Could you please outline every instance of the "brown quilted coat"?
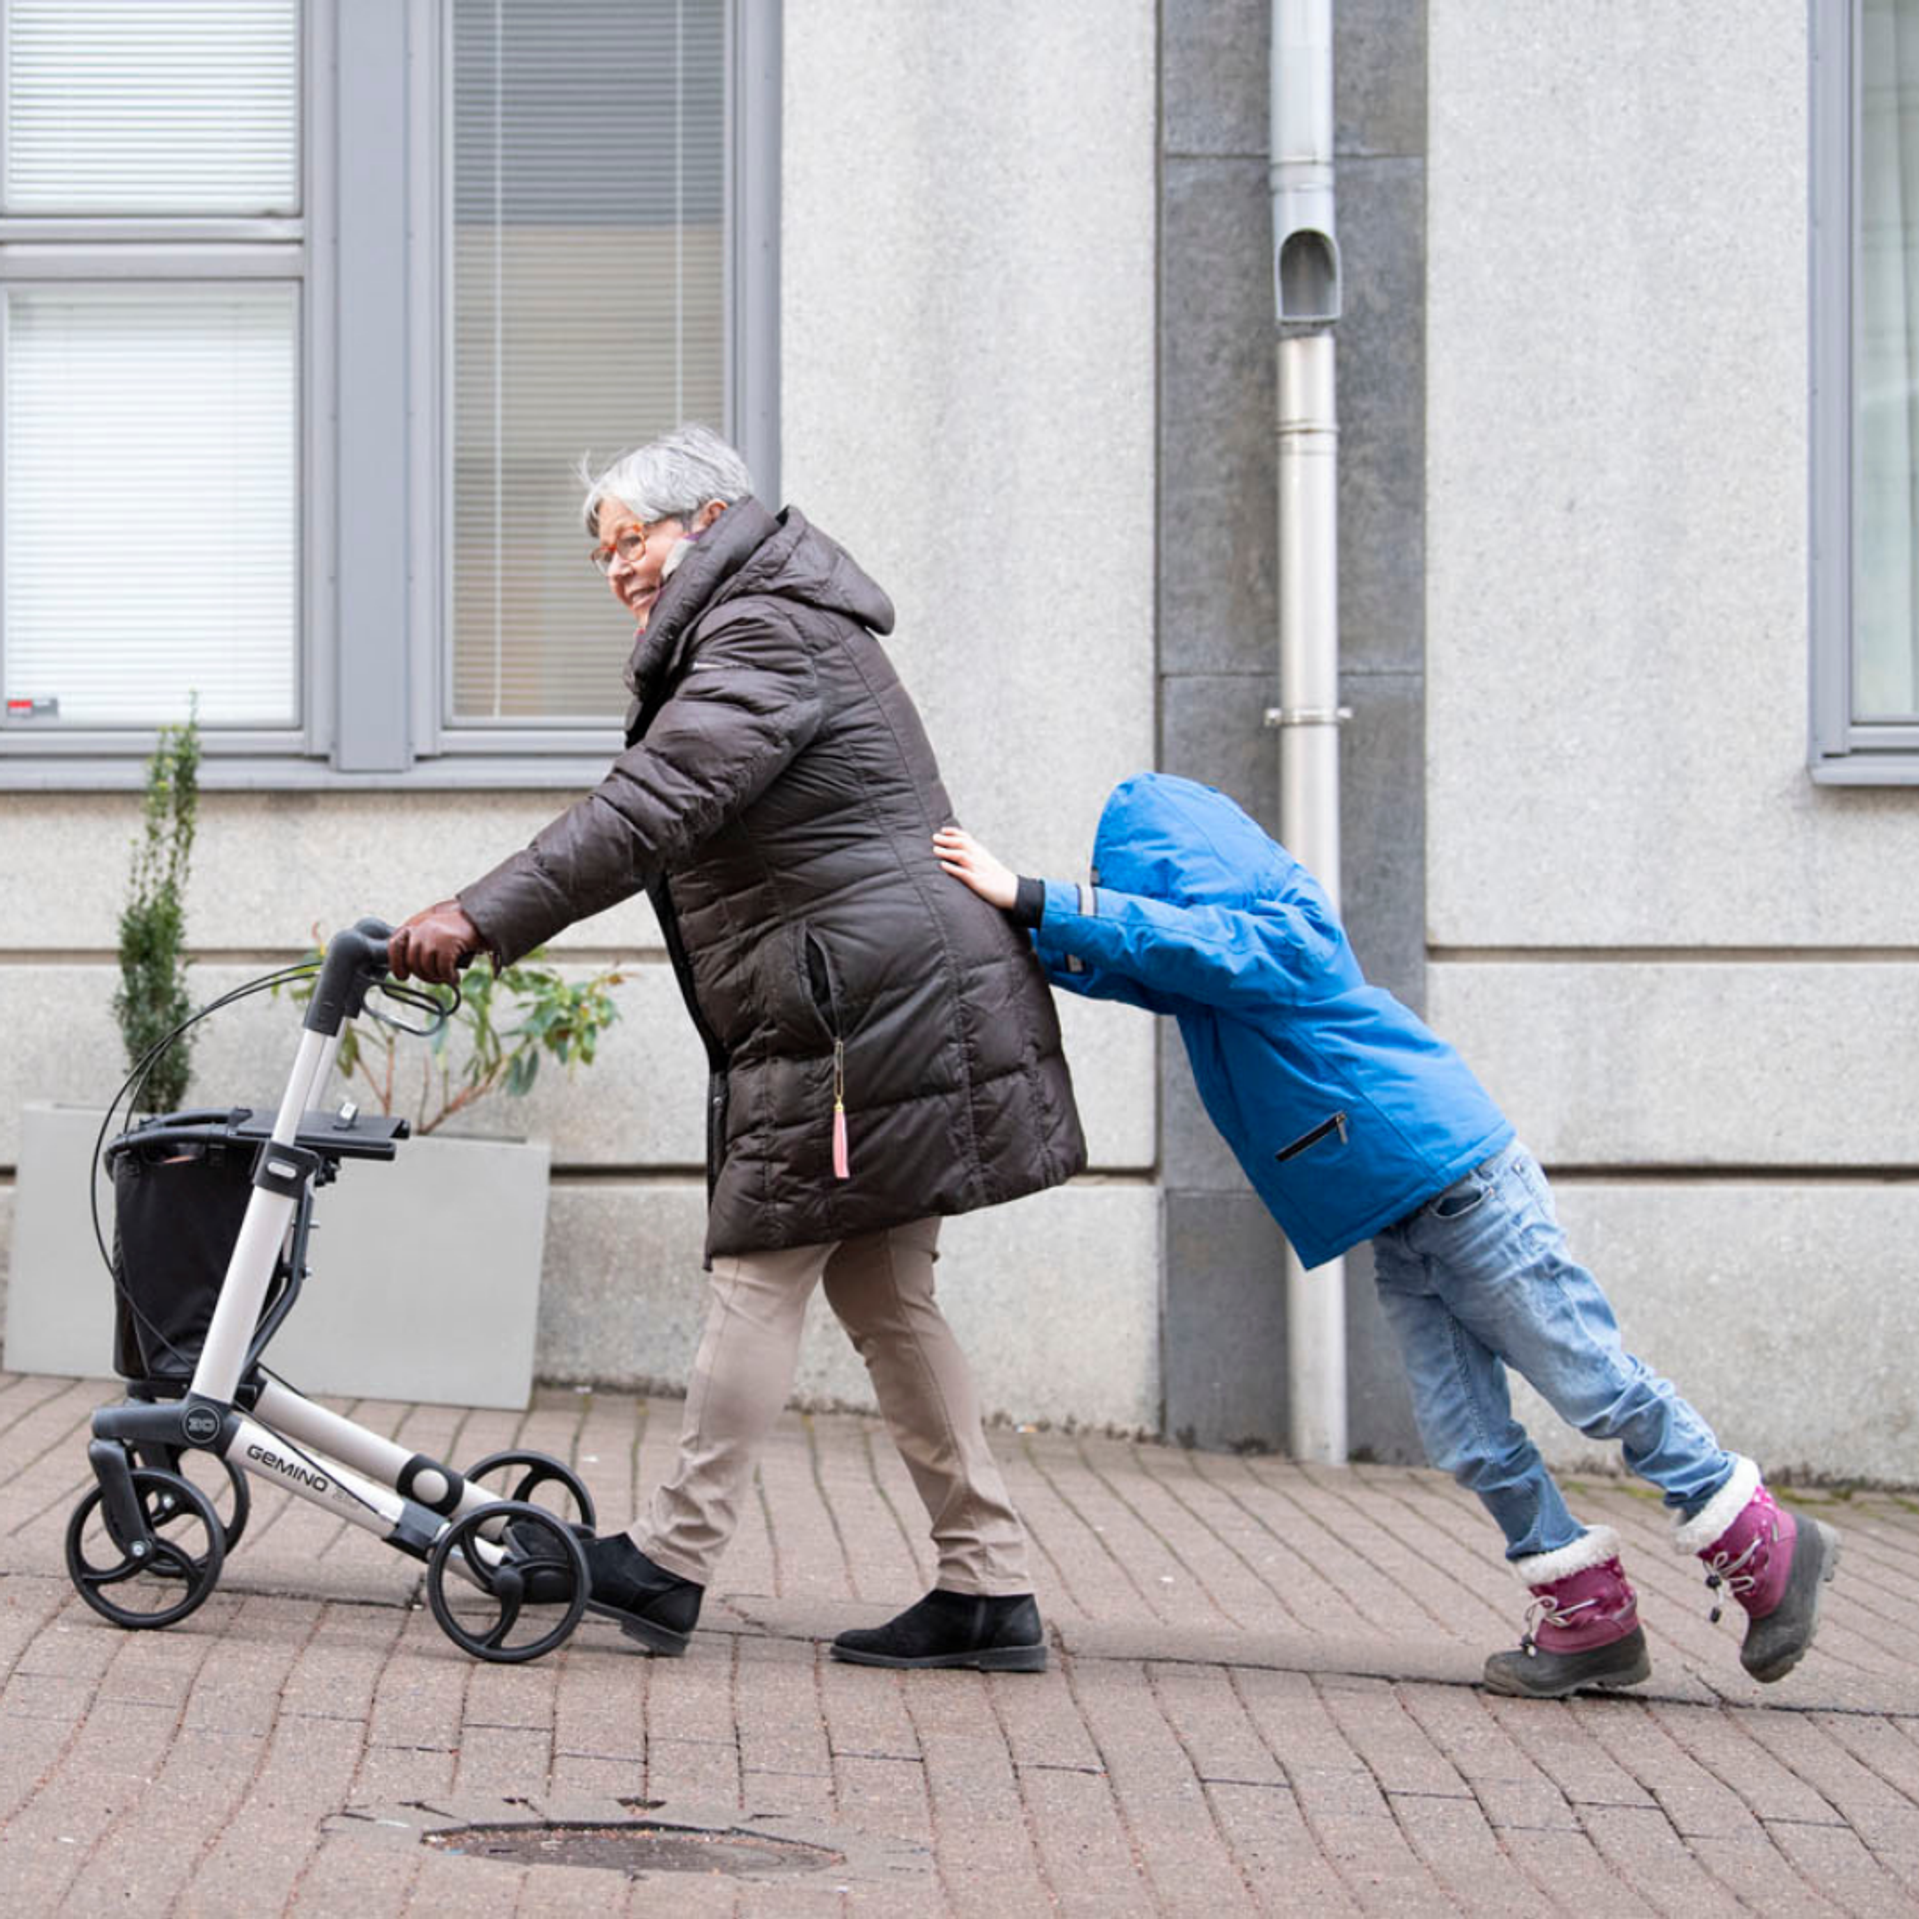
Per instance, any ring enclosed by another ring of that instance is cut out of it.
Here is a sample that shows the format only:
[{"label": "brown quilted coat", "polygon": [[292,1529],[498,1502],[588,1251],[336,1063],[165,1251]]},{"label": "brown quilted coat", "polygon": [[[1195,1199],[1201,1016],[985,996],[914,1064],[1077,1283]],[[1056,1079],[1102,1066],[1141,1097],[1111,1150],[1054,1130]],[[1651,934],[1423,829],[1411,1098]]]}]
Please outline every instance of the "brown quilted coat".
[{"label": "brown quilted coat", "polygon": [[[955,1214],[1053,1186],[1082,1168],[1085,1151],[1050,993],[1023,933],[936,865],[930,836],[955,817],[917,713],[877,638],[893,628],[891,602],[843,550],[791,508],[776,518],[752,498],[729,507],[695,543],[659,597],[629,665],[629,743],[597,788],[459,898],[500,965],[642,888],[649,891],[710,1062],[707,1257],[828,1242],[933,1214]],[[848,1177],[834,1174],[835,1059],[843,1082]]]}]

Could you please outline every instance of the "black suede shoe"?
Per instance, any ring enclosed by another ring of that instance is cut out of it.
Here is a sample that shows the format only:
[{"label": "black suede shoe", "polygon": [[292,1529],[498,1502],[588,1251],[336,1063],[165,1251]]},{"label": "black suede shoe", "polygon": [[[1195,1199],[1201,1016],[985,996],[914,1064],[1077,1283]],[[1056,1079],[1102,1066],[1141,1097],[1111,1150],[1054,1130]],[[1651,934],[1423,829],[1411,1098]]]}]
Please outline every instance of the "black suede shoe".
[{"label": "black suede shoe", "polygon": [[659,1656],[683,1657],[701,1609],[705,1587],[673,1575],[644,1555],[624,1533],[584,1542],[591,1583],[588,1611],[616,1620],[623,1632]]},{"label": "black suede shoe", "polygon": [[[625,1533],[596,1538],[586,1528],[572,1526],[585,1554],[590,1582],[588,1610],[616,1620],[624,1631],[658,1655],[683,1657],[700,1611],[704,1588],[670,1574],[637,1549]],[[521,1520],[507,1528],[516,1564],[522,1569],[526,1602],[565,1604],[572,1596],[571,1572],[560,1562],[543,1527]]]},{"label": "black suede shoe", "polygon": [[1031,1594],[994,1597],[960,1594],[936,1588],[914,1605],[877,1628],[851,1630],[838,1636],[831,1645],[832,1658],[851,1663],[899,1668],[971,1668],[986,1671],[1040,1672],[1046,1670],[1047,1654],[1040,1614]]}]

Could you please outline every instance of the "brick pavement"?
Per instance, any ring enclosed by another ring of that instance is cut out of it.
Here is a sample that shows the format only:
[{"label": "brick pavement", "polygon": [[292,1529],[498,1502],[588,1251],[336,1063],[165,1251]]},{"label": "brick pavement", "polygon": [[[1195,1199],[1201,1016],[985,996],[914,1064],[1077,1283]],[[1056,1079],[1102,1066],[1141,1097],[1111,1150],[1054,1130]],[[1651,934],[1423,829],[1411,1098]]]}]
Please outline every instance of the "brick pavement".
[{"label": "brick pavement", "polygon": [[[1919,1501],[1879,1493],[1817,1500],[1847,1539],[1818,1651],[1781,1686],[1757,1688],[1738,1669],[1734,1622],[1710,1627],[1696,1565],[1672,1555],[1657,1505],[1610,1481],[1577,1487],[1577,1509],[1620,1528],[1641,1593],[1656,1678],[1630,1695],[1548,1703],[1499,1700],[1473,1684],[1484,1653],[1515,1635],[1521,1598],[1475,1505],[1437,1474],[1381,1467],[1329,1470],[1050,1432],[993,1435],[1033,1534],[1056,1658],[1044,1677],[887,1673],[832,1664],[822,1641],[844,1625],[878,1620],[926,1587],[931,1565],[910,1483],[872,1421],[788,1415],[767,1448],[757,1492],[688,1659],[648,1662],[599,1621],[537,1665],[482,1666],[448,1644],[421,1603],[417,1566],[258,1481],[254,1520],[208,1604],[168,1632],[119,1633],[80,1604],[63,1574],[62,1530],[86,1479],[84,1427],[107,1385],[0,1373],[0,1907],[10,1913],[626,1912],[914,1914],[1344,1912],[1898,1912],[1919,1910],[1919,1664],[1907,1655],[1919,1577]],[[624,1875],[435,1849],[420,1831],[476,1819],[622,1820],[649,1801],[662,1816],[839,1847],[843,1865],[769,1877]],[[672,1453],[677,1404],[567,1392],[520,1416],[359,1402],[343,1411],[457,1464],[515,1443],[571,1460],[609,1516],[626,1514]]]}]

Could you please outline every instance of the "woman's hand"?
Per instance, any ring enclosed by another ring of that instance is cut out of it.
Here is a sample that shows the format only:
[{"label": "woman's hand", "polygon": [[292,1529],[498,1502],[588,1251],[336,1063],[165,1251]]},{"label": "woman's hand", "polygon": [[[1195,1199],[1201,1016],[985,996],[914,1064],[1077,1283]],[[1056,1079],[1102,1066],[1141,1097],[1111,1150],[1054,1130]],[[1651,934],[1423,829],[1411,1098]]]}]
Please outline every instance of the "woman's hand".
[{"label": "woman's hand", "polygon": [[413,977],[439,984],[454,984],[462,960],[478,952],[485,942],[457,899],[436,903],[404,922],[395,932],[388,947],[389,965],[396,979],[403,981]]},{"label": "woman's hand", "polygon": [[946,826],[934,835],[934,848],[943,871],[962,882],[991,904],[1004,910],[1013,909],[1017,898],[1017,876],[960,826]]}]

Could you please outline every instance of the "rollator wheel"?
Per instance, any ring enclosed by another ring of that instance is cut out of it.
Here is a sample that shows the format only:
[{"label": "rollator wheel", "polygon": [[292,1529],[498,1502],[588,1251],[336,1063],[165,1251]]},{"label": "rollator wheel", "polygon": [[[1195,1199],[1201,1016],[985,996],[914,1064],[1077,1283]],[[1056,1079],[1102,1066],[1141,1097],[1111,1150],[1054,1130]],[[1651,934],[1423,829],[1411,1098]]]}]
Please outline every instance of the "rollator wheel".
[{"label": "rollator wheel", "polygon": [[170,1626],[196,1610],[216,1586],[225,1560],[224,1530],[212,1504],[200,1488],[180,1475],[148,1467],[132,1468],[133,1490],[151,1537],[151,1550],[144,1554],[125,1549],[110,1535],[102,1509],[104,1492],[96,1483],[73,1510],[66,1533],[66,1558],[70,1577],[86,1604],[107,1620],[129,1630]]},{"label": "rollator wheel", "polygon": [[560,1517],[592,1533],[598,1524],[595,1503],[581,1479],[562,1461],[537,1451],[511,1450],[490,1454],[463,1473],[469,1483],[497,1472],[519,1471],[521,1477],[499,1495],[504,1499],[546,1505],[538,1496],[541,1488],[553,1484],[561,1488],[577,1510],[571,1515],[559,1507]]},{"label": "rollator wheel", "polygon": [[[134,1448],[135,1463],[170,1472],[195,1483],[208,1498],[222,1527],[225,1553],[231,1554],[241,1539],[250,1516],[251,1498],[247,1475],[221,1456],[198,1448],[146,1445]],[[196,1473],[195,1462],[201,1462]]]},{"label": "rollator wheel", "polygon": [[434,1617],[451,1640],[473,1656],[493,1662],[518,1663],[537,1659],[564,1642],[584,1615],[590,1587],[583,1547],[570,1526],[545,1508],[521,1501],[502,1501],[479,1507],[455,1520],[438,1539],[427,1562],[425,1589]]}]

